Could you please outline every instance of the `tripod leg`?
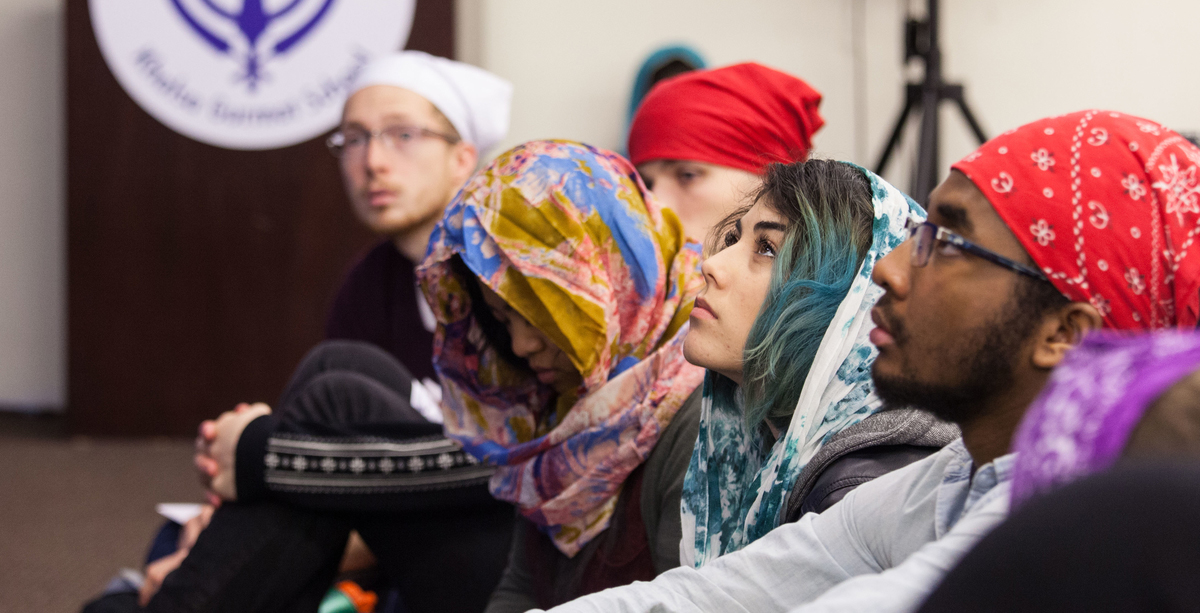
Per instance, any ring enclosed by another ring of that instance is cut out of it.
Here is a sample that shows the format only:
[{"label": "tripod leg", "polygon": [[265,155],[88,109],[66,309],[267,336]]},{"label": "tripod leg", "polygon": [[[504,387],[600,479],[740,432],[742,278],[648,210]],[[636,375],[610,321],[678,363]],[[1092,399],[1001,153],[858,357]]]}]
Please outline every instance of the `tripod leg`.
[{"label": "tripod leg", "polygon": [[988,140],[985,134],[965,100],[962,89],[960,88],[949,97],[954,100],[975,136],[981,145]]},{"label": "tripod leg", "polygon": [[874,171],[877,175],[882,175],[892,155],[902,136],[906,122],[916,104],[917,100],[913,93],[914,86],[910,84],[906,88],[905,104],[895,123],[890,137],[882,153]]}]

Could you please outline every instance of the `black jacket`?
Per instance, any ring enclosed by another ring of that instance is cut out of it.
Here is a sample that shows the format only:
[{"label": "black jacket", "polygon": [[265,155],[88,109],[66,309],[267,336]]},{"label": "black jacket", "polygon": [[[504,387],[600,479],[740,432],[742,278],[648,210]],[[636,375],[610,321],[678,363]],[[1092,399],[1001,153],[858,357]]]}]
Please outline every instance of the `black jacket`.
[{"label": "black jacket", "polygon": [[781,523],[794,522],[807,512],[822,512],[840,500],[854,488],[866,482],[931,455],[961,435],[956,426],[938,420],[927,412],[911,409],[893,409],[879,412],[833,436],[808,463],[797,478],[782,513]]}]

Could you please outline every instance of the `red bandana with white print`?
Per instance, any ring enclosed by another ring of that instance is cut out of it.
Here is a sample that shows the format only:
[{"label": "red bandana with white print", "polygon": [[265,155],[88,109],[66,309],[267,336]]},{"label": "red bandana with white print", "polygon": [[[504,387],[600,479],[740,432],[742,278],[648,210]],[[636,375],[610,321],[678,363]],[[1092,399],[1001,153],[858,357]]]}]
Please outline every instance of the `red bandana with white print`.
[{"label": "red bandana with white print", "polygon": [[1074,301],[1089,302],[1103,315],[1106,327],[1133,330],[1196,327],[1200,305],[1200,244],[1196,244],[1200,228],[1200,150],[1174,131],[1149,120],[1110,111],[1090,110],[1036,121],[996,137],[954,165],[980,189],[1035,262],[1061,292]]}]

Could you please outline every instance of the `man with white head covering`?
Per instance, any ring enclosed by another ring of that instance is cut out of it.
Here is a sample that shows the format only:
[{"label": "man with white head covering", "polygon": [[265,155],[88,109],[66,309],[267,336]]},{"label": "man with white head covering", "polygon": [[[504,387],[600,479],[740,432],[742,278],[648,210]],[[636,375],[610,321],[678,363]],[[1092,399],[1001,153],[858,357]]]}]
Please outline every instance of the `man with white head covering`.
[{"label": "man with white head covering", "polygon": [[[510,83],[476,67],[416,51],[404,51],[375,59],[365,67],[349,91],[340,127],[326,142],[339,162],[353,212],[369,229],[385,238],[351,269],[334,302],[327,325],[327,337],[359,342],[321,345],[301,364],[293,382],[341,355],[361,357],[361,341],[377,346],[368,368],[395,357],[403,366],[387,382],[389,388],[411,390],[411,416],[387,414],[388,407],[354,407],[344,412],[313,406],[274,416],[265,405],[243,405],[201,425],[196,465],[212,495],[246,504],[223,505],[199,539],[194,535],[151,578],[155,584],[141,596],[151,611],[315,610],[346,544],[346,534],[352,526],[366,537],[408,610],[481,610],[506,561],[513,514],[511,508],[492,499],[486,488],[487,472],[456,451],[457,446],[441,437],[436,385],[419,381],[435,376],[432,368],[433,316],[416,288],[413,267],[424,255],[431,231],[458,190],[476,169],[480,156],[507,134],[512,89]],[[427,456],[442,470],[408,470]]]},{"label": "man with white head covering", "polygon": [[356,216],[374,232],[386,238],[353,268],[338,294],[327,322],[326,337],[367,341],[386,350],[402,362],[417,379],[436,379],[432,366],[433,318],[416,289],[413,267],[424,255],[430,233],[450,200],[475,169],[481,156],[507,135],[512,85],[477,67],[415,51],[405,51],[378,58],[365,67],[352,88],[344,109],[341,127],[327,140],[331,151],[339,158],[346,190]]}]

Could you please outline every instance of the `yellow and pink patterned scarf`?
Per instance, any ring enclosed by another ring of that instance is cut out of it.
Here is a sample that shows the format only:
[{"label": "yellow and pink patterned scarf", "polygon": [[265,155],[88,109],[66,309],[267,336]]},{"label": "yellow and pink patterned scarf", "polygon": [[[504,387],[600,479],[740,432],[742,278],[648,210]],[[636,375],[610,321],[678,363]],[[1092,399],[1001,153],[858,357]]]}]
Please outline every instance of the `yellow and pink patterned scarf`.
[{"label": "yellow and pink patterned scarf", "polygon": [[[703,379],[704,370],[686,363],[681,349],[694,296],[702,286],[699,245],[687,242],[677,216],[656,204],[629,162],[616,154],[569,141],[534,141],[509,150],[472,178],[454,200],[433,233],[428,253],[416,274],[438,320],[433,362],[443,382],[446,432],[477,458],[500,467],[489,485],[493,495],[516,505],[523,516],[542,527],[562,552],[571,557],[608,526],[622,483],[648,456],[667,424]],[[584,379],[575,397],[557,397],[531,373],[505,361],[488,343],[471,310],[469,293],[450,265],[456,254],[477,277],[568,355]]]}]

